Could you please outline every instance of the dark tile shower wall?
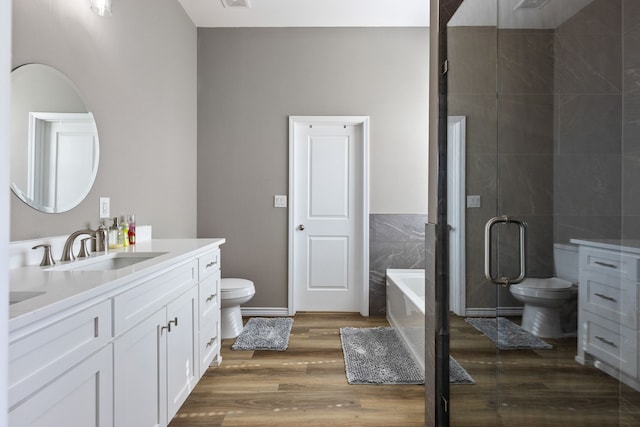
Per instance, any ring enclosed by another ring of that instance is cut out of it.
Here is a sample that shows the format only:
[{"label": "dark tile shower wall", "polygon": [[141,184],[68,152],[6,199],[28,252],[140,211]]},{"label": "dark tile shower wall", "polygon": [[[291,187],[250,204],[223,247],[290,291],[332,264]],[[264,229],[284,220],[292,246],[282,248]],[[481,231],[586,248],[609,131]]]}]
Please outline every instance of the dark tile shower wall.
[{"label": "dark tile shower wall", "polygon": [[[529,276],[540,276],[553,274],[552,244],[576,238],[640,239],[640,57],[640,0],[595,0],[554,30],[518,30],[487,27],[462,27],[450,29],[449,115],[467,115],[467,194],[482,194],[483,208],[467,210],[467,253],[482,251],[484,222],[496,213],[504,213],[525,218],[529,224]],[[467,306],[472,308],[516,305],[507,293],[495,293],[483,279],[482,257],[467,257]]]},{"label": "dark tile shower wall", "polygon": [[370,240],[369,247],[370,251],[369,294],[369,305],[370,315],[386,315],[386,269],[394,268],[399,269],[425,269],[425,225],[427,221],[427,216],[422,214],[370,214]]},{"label": "dark tile shower wall", "polygon": [[[555,122],[554,161],[554,225],[556,241],[567,242],[572,238],[638,238],[640,229],[636,226],[638,217],[636,184],[640,178],[638,171],[638,119],[640,111],[634,107],[634,92],[640,83],[638,54],[640,32],[637,22],[633,23],[630,17],[639,15],[638,1],[596,0],[555,30],[554,116]],[[623,15],[628,17],[624,24],[627,28],[623,45]],[[625,227],[626,233],[622,233],[623,221],[634,226]],[[623,109],[628,118],[623,127]],[[624,79],[621,68],[625,64]]]},{"label": "dark tile shower wall", "polygon": [[[482,199],[481,208],[468,208],[466,212],[466,251],[470,254],[484,254],[484,223],[498,214],[506,214],[525,219],[529,225],[528,270],[531,276],[543,276],[552,274],[553,185],[553,30],[498,30],[494,27],[454,27],[449,29],[449,115],[462,115],[467,117],[466,145],[466,193],[480,195]],[[498,289],[484,278],[484,257],[480,256],[467,256],[466,273],[467,308],[511,307],[521,305],[511,297],[508,290]],[[500,240],[503,265],[518,267],[516,242],[512,240]],[[512,271],[502,270],[503,274],[514,275]]]}]

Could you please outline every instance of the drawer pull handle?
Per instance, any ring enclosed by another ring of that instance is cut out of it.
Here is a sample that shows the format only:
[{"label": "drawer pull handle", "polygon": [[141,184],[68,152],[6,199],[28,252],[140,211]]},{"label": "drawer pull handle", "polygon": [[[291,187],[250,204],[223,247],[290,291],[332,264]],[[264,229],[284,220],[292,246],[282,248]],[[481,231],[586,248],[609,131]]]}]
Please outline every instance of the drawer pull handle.
[{"label": "drawer pull handle", "polygon": [[615,348],[619,348],[618,347],[614,342],[607,340],[604,338],[599,336],[595,336],[595,338],[606,344]]},{"label": "drawer pull handle", "polygon": [[605,267],[609,268],[618,269],[618,266],[617,266],[613,264],[603,262],[599,261],[594,261],[594,265],[595,264]]},{"label": "drawer pull handle", "polygon": [[211,295],[207,297],[206,302],[209,302],[215,298],[215,294],[211,294]]},{"label": "drawer pull handle", "polygon": [[213,260],[215,261],[211,261],[210,263],[206,264],[205,268],[209,268],[215,266],[217,264],[217,260]]},{"label": "drawer pull handle", "polygon": [[178,319],[176,316],[174,319],[168,322],[167,326],[164,326],[160,329],[162,330],[167,329],[168,332],[171,332],[171,325],[174,324],[177,328],[178,324]]},{"label": "drawer pull handle", "polygon": [[208,347],[212,346],[215,341],[215,337],[213,337],[213,339],[212,337],[206,345],[206,347]]},{"label": "drawer pull handle", "polygon": [[606,300],[614,302],[616,302],[618,301],[614,298],[603,294],[597,293],[594,294],[594,295]]},{"label": "drawer pull handle", "polygon": [[169,326],[173,323],[177,328],[178,324],[178,319],[176,316],[174,319],[168,322]]}]

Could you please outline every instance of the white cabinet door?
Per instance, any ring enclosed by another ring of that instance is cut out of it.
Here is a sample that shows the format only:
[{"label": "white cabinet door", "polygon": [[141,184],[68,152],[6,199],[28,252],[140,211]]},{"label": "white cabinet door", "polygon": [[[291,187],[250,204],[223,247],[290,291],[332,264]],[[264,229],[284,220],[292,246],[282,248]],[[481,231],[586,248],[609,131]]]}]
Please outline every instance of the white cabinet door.
[{"label": "white cabinet door", "polygon": [[198,372],[198,330],[197,326],[198,306],[198,287],[194,287],[167,306],[167,321],[170,326],[166,335],[167,343],[167,374],[168,404],[167,409],[168,415],[167,419],[171,420],[190,393],[199,379]]},{"label": "white cabinet door", "polygon": [[114,378],[115,400],[114,405],[115,417],[115,427],[146,427],[167,426],[167,418],[166,403],[167,399],[166,374],[166,338],[168,334],[166,327],[166,308],[162,308],[117,339],[114,344]]},{"label": "white cabinet door", "polygon": [[24,426],[35,427],[68,426],[96,427],[113,426],[113,380],[112,345],[107,345],[60,376],[11,409],[9,416],[9,424],[13,427],[20,427]]}]

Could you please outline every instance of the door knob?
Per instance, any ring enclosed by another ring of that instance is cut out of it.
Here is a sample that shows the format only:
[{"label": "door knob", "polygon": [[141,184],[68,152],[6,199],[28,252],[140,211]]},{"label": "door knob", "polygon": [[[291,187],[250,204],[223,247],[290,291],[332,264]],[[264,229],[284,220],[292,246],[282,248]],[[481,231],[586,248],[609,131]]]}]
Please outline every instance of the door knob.
[{"label": "door knob", "polygon": [[306,227],[302,224],[301,224],[298,226],[298,230],[303,231],[305,228]]}]

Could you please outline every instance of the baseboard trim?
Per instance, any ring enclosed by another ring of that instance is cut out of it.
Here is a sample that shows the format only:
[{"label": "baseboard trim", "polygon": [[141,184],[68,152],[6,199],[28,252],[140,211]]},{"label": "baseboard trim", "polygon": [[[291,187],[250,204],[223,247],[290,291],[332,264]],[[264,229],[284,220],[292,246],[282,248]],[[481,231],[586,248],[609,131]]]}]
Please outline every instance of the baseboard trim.
[{"label": "baseboard trim", "polygon": [[262,316],[289,316],[288,308],[272,307],[241,307],[241,313],[243,317]]},{"label": "baseboard trim", "polygon": [[497,309],[495,308],[467,308],[465,311],[467,317],[496,317],[499,310],[500,316],[521,316],[523,312],[523,307],[501,307]]}]

